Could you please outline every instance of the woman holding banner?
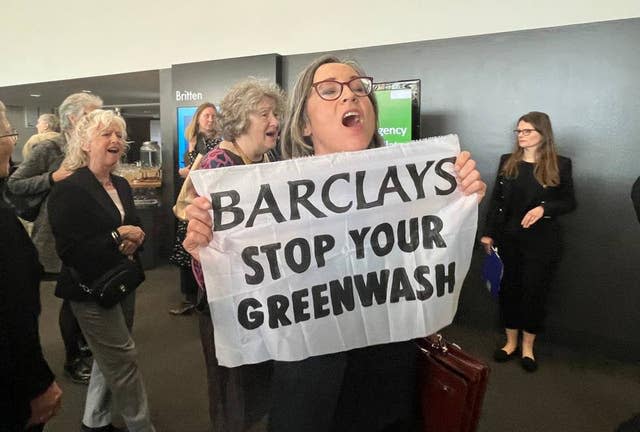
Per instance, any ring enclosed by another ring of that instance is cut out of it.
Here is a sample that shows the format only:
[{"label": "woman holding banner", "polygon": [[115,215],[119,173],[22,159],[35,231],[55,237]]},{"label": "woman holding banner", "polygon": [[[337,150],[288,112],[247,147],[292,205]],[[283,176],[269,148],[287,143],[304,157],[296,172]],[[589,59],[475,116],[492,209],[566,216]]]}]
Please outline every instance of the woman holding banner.
[{"label": "woman holding banner", "polygon": [[488,254],[494,244],[498,246],[504,263],[504,272],[500,293],[500,309],[507,340],[505,345],[494,353],[494,359],[498,362],[508,361],[517,354],[519,333],[522,329],[522,352],[521,365],[527,372],[535,372],[538,366],[533,351],[536,335],[542,330],[546,299],[552,277],[560,260],[562,242],[556,217],[573,210],[576,205],[573,187],[571,160],[557,154],[551,123],[547,114],[540,112],[531,112],[521,116],[517,123],[515,148],[513,152],[502,156],[488,212],[484,235],[481,240]]},{"label": "woman holding banner", "polygon": [[[220,102],[221,112],[219,116],[223,135],[225,139],[203,157],[199,167],[207,169],[267,162],[274,158],[269,153],[275,148],[280,127],[279,119],[284,112],[285,100],[283,92],[277,85],[257,79],[250,78],[234,85]],[[219,366],[216,356],[212,319],[207,306],[206,294],[201,290],[198,305],[200,312],[200,331],[208,378],[209,404],[210,418],[213,431],[240,432],[251,428],[264,417],[268,408],[268,391],[272,365],[268,362],[232,368]],[[196,264],[196,277],[202,285],[202,279]]]},{"label": "woman holding banner", "polygon": [[[312,357],[296,362],[275,362],[269,418],[269,431],[339,431],[358,430],[376,431],[391,430],[396,431],[413,430],[417,416],[416,403],[416,350],[412,341],[366,347],[349,351]],[[334,56],[323,56],[307,66],[298,77],[291,96],[290,110],[282,135],[282,151],[285,159],[380,147],[383,142],[377,131],[377,107],[372,91],[372,81],[355,63],[342,61]],[[199,197],[186,209],[190,220],[184,247],[198,260],[198,247],[208,244],[212,237],[212,223],[208,210],[212,207],[206,198]],[[461,152],[456,160],[455,167],[461,189],[467,194],[476,193],[483,197],[486,188],[468,152]]]}]

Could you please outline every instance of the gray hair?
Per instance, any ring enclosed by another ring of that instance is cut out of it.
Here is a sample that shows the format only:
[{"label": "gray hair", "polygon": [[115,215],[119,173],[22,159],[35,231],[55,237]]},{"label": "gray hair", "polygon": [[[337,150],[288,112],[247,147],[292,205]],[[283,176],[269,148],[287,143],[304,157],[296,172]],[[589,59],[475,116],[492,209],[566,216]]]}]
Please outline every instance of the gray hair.
[{"label": "gray hair", "polygon": [[220,104],[220,111],[219,115],[223,138],[229,141],[234,141],[240,136],[247,132],[250,125],[249,116],[252,112],[256,110],[261,101],[265,98],[271,98],[275,104],[275,114],[280,119],[284,113],[286,102],[284,93],[277,84],[268,81],[250,77],[234,85],[223,98]]},{"label": "gray hair", "polygon": [[73,131],[75,123],[90,110],[102,107],[103,103],[102,99],[96,95],[85,93],[76,93],[67,97],[60,105],[58,111],[60,122],[61,130],[67,137],[69,139]]},{"label": "gray hair", "polygon": [[66,156],[63,162],[63,166],[68,170],[73,171],[88,165],[89,157],[83,146],[90,143],[98,134],[112,126],[117,127],[122,133],[123,137],[123,141],[126,140],[126,124],[124,120],[113,111],[109,110],[96,109],[80,118],[76,125],[73,137],[68,143],[65,149]]},{"label": "gray hair", "polygon": [[[333,55],[325,55],[315,60],[310,64],[298,75],[289,99],[288,115],[281,134],[281,143],[282,155],[284,159],[314,155],[312,139],[303,133],[308,120],[306,109],[307,100],[312,90],[313,79],[317,70],[324,64],[338,63],[347,65],[353,68],[359,76],[365,76],[365,71],[353,60],[343,60]],[[374,148],[383,146],[385,140],[379,135],[377,126],[378,108],[373,92],[367,97],[371,100],[376,118],[376,127],[368,148]]]},{"label": "gray hair", "polygon": [[60,123],[58,117],[53,114],[47,113],[41,115],[38,120],[42,122],[47,124],[49,129],[54,132],[60,132]]}]

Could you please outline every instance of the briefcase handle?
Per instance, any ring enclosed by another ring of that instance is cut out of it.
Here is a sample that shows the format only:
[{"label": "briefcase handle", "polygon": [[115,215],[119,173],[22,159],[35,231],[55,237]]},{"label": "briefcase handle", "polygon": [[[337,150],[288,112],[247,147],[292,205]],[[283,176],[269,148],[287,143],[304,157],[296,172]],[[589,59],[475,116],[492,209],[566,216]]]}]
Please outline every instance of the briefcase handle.
[{"label": "briefcase handle", "polygon": [[[449,342],[439,333],[438,333],[425,337],[424,339],[429,345],[432,349],[442,354],[446,354],[449,349],[449,345],[453,346],[458,349],[461,349],[461,347],[455,343]],[[418,344],[419,347],[423,352],[428,353],[429,351],[423,347]]]}]

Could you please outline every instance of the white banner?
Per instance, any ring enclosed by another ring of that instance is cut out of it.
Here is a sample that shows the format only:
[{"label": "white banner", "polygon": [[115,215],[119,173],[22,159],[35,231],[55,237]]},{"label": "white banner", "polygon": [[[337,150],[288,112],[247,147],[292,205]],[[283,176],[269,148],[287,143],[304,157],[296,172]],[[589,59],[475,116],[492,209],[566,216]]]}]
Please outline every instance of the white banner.
[{"label": "white banner", "polygon": [[211,198],[213,205],[214,237],[212,242],[200,252],[215,334],[216,353],[220,364],[230,367],[272,359],[289,361],[371,345],[407,340],[431,334],[450,324],[456,312],[461,287],[470,263],[477,222],[477,196],[465,197],[457,188],[453,165],[459,146],[457,135],[449,135],[378,149],[305,158],[272,163],[195,171],[190,174],[198,194]]}]

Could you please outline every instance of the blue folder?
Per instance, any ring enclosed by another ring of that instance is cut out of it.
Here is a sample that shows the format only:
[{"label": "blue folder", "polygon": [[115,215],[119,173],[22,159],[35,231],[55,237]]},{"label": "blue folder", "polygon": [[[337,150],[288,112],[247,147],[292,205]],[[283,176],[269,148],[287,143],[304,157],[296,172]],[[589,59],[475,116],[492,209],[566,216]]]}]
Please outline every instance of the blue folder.
[{"label": "blue folder", "polygon": [[492,296],[497,298],[500,290],[500,285],[503,274],[503,264],[496,248],[492,247],[491,254],[486,254],[482,266],[482,279],[485,283],[488,291],[490,292]]}]

